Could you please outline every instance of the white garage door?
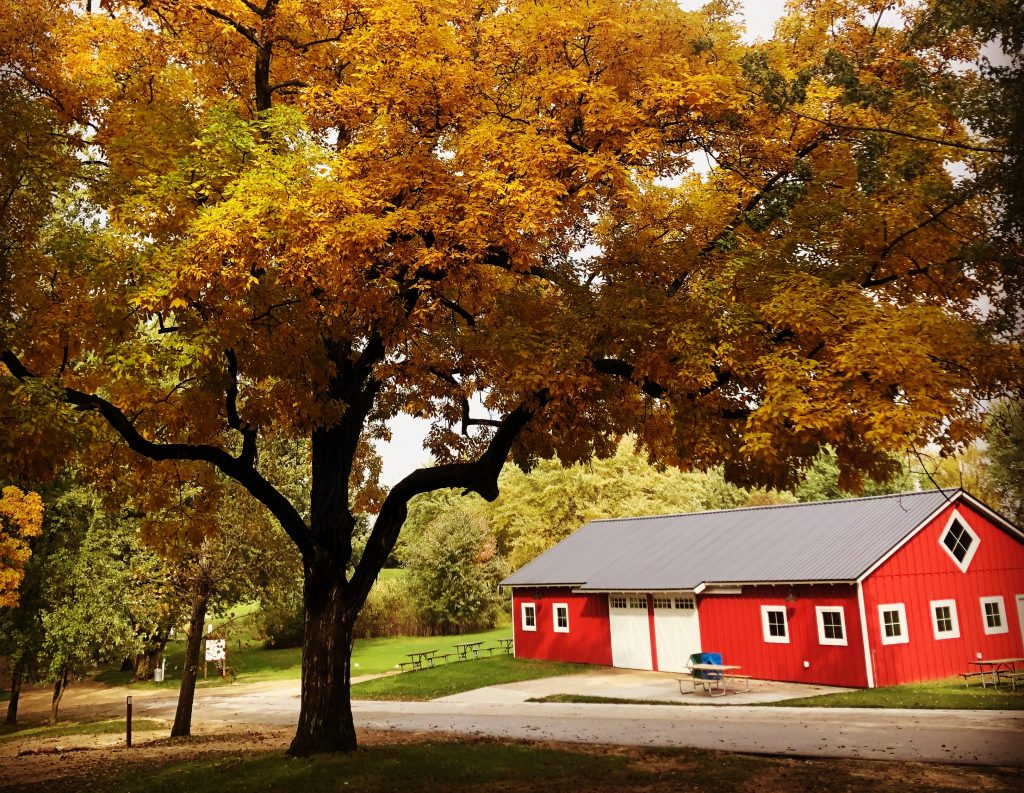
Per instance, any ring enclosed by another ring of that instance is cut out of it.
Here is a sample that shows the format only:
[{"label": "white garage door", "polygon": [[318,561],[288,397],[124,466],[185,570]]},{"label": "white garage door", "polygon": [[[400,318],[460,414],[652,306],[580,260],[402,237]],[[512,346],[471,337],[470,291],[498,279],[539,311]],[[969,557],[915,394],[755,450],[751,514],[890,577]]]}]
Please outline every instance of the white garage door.
[{"label": "white garage door", "polygon": [[659,671],[684,671],[690,655],[701,651],[699,623],[694,597],[690,595],[657,595],[653,597],[655,634]]},{"label": "white garage door", "polygon": [[646,595],[626,594],[609,594],[610,622],[613,666],[617,667],[649,670],[653,668],[652,663],[649,620]]}]

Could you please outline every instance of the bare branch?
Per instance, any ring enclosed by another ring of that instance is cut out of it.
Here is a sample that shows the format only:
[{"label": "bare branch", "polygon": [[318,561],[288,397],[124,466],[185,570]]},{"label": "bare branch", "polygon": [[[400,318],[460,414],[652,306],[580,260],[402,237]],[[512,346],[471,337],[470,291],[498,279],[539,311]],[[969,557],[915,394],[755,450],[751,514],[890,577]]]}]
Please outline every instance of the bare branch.
[{"label": "bare branch", "polygon": [[934,137],[911,132],[881,127],[856,125],[818,118],[804,114],[791,108],[786,108],[786,111],[802,119],[828,127],[849,131],[879,133],[896,137],[900,137],[957,149],[975,152],[1005,155],[1010,155],[1014,153],[1009,149],[971,144],[959,141]]}]

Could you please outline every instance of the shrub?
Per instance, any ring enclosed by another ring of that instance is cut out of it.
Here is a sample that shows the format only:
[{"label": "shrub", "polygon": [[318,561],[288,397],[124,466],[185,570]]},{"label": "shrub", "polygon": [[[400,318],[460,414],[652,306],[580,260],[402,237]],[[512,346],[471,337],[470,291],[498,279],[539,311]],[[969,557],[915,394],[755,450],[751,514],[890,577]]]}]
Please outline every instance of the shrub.
[{"label": "shrub", "polygon": [[369,638],[428,635],[430,626],[425,619],[413,595],[406,579],[377,580],[355,624],[355,638]]},{"label": "shrub", "polygon": [[498,590],[498,583],[507,572],[507,563],[497,552],[495,539],[484,519],[459,509],[436,518],[409,551],[407,557],[410,585],[424,617],[432,630],[442,634],[470,632],[494,627],[500,616],[506,599]]},{"label": "shrub", "polygon": [[276,589],[264,596],[261,609],[257,618],[260,633],[263,638],[265,647],[272,649],[302,646],[303,639],[304,613],[301,583],[297,586]]}]

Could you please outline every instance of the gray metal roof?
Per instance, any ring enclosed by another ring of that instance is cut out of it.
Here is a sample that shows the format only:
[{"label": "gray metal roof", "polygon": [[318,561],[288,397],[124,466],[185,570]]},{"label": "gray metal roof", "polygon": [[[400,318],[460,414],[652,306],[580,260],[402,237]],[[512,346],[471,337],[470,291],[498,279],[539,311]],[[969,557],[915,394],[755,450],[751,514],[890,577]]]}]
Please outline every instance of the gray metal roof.
[{"label": "gray metal roof", "polygon": [[648,517],[597,520],[590,522],[504,580],[502,586],[569,585],[585,590],[691,590],[704,583],[753,582],[853,581],[960,492],[935,490],[885,496]]}]

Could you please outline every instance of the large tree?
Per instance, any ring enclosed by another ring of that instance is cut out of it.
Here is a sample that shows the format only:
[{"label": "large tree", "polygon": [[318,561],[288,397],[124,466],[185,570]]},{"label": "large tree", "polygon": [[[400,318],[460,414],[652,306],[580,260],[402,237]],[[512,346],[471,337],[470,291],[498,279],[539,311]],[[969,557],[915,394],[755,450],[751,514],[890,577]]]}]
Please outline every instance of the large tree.
[{"label": "large tree", "polygon": [[[798,2],[765,45],[743,46],[724,2],[686,13],[670,0],[430,0],[105,0],[99,3],[0,0],[1,88],[17,126],[5,172],[17,242],[2,249],[0,341],[10,407],[46,451],[59,424],[115,432],[140,459],[190,466],[206,463],[237,482],[274,515],[303,557],[305,616],[301,709],[292,753],[351,749],[356,741],[348,698],[352,625],[418,494],[450,487],[494,499],[502,464],[556,454],[565,462],[611,454],[625,432],[666,464],[722,464],[732,480],[788,484],[826,443],[834,447],[846,483],[892,471],[891,451],[934,441],[952,449],[981,427],[976,395],[997,391],[1011,376],[1018,347],[995,337],[974,308],[1001,297],[1001,273],[986,242],[1000,186],[976,178],[1006,154],[1003,140],[971,134],[960,99],[979,75],[947,63],[975,58],[981,35],[930,35],[919,9],[907,3],[902,27],[884,25],[880,2]],[[438,464],[411,472],[385,495],[376,488],[373,444],[399,412],[433,419],[428,445]],[[262,444],[299,435],[311,441],[310,512],[303,515],[262,467]],[[378,511],[365,551],[349,575],[355,508]],[[53,417],[41,405],[64,405]]]}]

